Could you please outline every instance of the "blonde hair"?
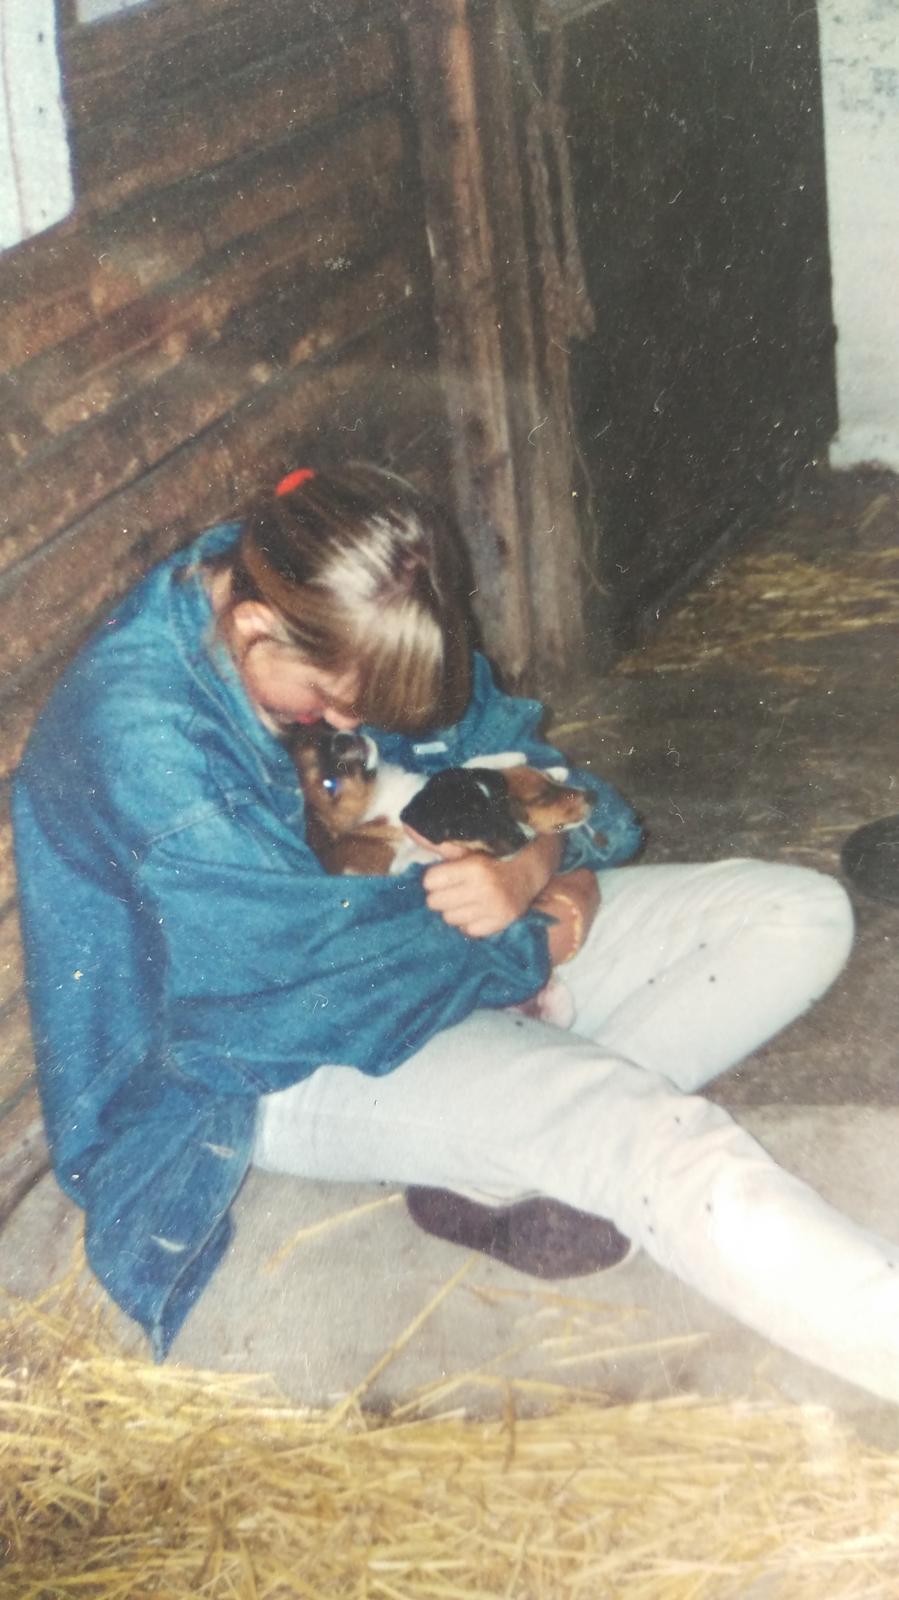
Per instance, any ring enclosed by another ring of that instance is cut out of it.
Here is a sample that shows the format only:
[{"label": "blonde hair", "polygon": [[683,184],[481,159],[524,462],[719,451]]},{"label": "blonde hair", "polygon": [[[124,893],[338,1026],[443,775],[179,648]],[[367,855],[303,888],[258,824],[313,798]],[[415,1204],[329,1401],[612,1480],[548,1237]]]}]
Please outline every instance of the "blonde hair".
[{"label": "blonde hair", "polygon": [[452,521],[401,477],[362,462],[349,465],[314,473],[284,494],[269,493],[249,508],[236,547],[221,563],[231,571],[230,597],[218,624],[225,625],[234,608],[244,600],[261,600],[275,612],[301,656],[328,673],[357,672],[360,687],[354,708],[362,720],[391,731],[413,733],[459,721],[471,693],[471,641],[463,591],[464,560]]}]

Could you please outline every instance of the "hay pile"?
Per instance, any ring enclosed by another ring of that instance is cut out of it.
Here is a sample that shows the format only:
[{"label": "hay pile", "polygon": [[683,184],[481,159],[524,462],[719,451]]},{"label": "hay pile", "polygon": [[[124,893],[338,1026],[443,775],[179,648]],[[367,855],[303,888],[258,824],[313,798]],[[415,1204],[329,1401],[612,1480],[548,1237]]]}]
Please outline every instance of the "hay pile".
[{"label": "hay pile", "polygon": [[880,549],[857,549],[849,560],[808,561],[792,554],[751,552],[737,557],[685,600],[645,646],[619,660],[614,671],[626,675],[697,670],[714,665],[741,665],[787,677],[814,678],[820,668],[816,662],[794,664],[785,660],[781,649],[881,625],[899,625],[899,546]]},{"label": "hay pile", "polygon": [[864,1448],[821,1409],[679,1400],[623,1406],[571,1401],[529,1418],[516,1415],[516,1386],[509,1385],[504,1416],[485,1424],[457,1414],[370,1416],[353,1407],[313,1413],[294,1409],[262,1381],[154,1365],[116,1352],[96,1308],[88,1306],[70,1283],[34,1304],[14,1304],[0,1327],[5,1366],[0,1384],[0,1533],[6,1553],[0,1576],[2,1600],[145,1600],[205,1596],[212,1600],[496,1600],[749,1600],[896,1596],[899,1570],[899,1458]]}]

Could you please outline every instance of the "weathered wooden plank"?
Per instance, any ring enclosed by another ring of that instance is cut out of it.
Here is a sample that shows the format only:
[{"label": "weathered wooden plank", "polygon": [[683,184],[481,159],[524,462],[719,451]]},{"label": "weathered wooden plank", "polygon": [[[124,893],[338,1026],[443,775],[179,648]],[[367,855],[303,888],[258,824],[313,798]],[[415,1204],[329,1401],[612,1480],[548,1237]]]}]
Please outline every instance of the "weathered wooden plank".
[{"label": "weathered wooden plank", "polygon": [[7,673],[12,688],[22,669],[34,661],[36,640],[41,643],[49,681],[101,612],[151,565],[203,526],[231,514],[255,482],[265,481],[265,454],[272,441],[330,419],[337,404],[370,388],[374,373],[394,355],[407,358],[417,330],[429,326],[422,310],[404,298],[400,314],[392,307],[379,326],[371,316],[358,338],[359,319],[347,302],[343,347],[336,341],[328,363],[317,367],[303,366],[259,390],[257,394],[72,527],[65,537],[24,565],[0,596],[0,679]]},{"label": "weathered wooden plank", "polygon": [[75,132],[74,147],[80,182],[79,210],[113,209],[141,190],[158,190],[203,170],[222,165],[251,150],[262,148],[348,110],[356,102],[381,95],[396,84],[400,71],[395,38],[386,32],[367,35],[344,46],[339,36],[331,36],[312,65],[300,72],[295,63],[267,63],[229,81],[227,94],[218,86],[155,106],[143,106],[115,124],[115,137],[104,127]]},{"label": "weathered wooden plank", "polygon": [[41,417],[35,413],[27,403],[15,376],[1,375],[0,380],[0,471],[8,471],[21,464],[34,447],[34,441],[45,441],[49,436]]},{"label": "weathered wooden plank", "polygon": [[486,648],[500,662],[511,684],[522,682],[532,657],[526,555],[521,536],[495,280],[495,243],[487,196],[487,181],[478,130],[478,111],[472,43],[466,0],[411,0],[408,13],[408,36],[420,132],[420,144],[440,343],[440,363],[453,419],[453,487],[460,526],[470,535]]},{"label": "weathered wooden plank", "polygon": [[[371,184],[383,188],[392,170],[397,186],[410,186],[417,180],[415,154],[397,105],[389,100],[378,100],[350,110],[329,123],[321,123],[272,149],[255,152],[223,169],[188,182],[185,203],[195,205],[194,193],[205,200],[203,228],[209,250],[254,232],[288,214],[301,213],[310,229],[329,205],[337,212],[354,190]],[[380,202],[374,194],[369,203],[374,209]]]},{"label": "weathered wooden plank", "polygon": [[370,0],[305,0],[300,17],[297,13],[297,0],[265,0],[263,13],[260,9],[260,0],[193,0],[186,6],[183,0],[153,0],[152,4],[108,18],[101,28],[63,28],[61,32],[67,79],[132,67],[136,51],[147,57],[179,54],[190,47],[192,39],[207,40],[218,32],[250,26],[257,36],[266,28],[292,19],[294,40],[300,30],[308,36],[333,19],[334,25],[344,26],[348,16],[356,16],[361,25],[372,21],[384,5]]},{"label": "weathered wooden plank", "polygon": [[264,8],[241,0],[178,0],[175,4],[146,7],[108,22],[103,28],[77,31],[65,38],[63,53],[68,111],[74,123],[88,125],[130,113],[137,94],[149,105],[180,93],[195,83],[219,83],[246,67],[248,63],[315,47],[322,30],[357,30],[372,24],[381,8],[369,0],[327,0],[327,4],[304,5],[299,16],[296,0],[265,0]]},{"label": "weathered wooden plank", "polygon": [[16,880],[12,849],[12,828],[8,795],[3,784],[0,788],[0,908],[6,908],[13,899],[16,891]]},{"label": "weathered wooden plank", "polygon": [[193,437],[240,404],[255,387],[262,387],[285,371],[310,363],[347,342],[358,331],[390,309],[395,310],[414,294],[406,242],[401,239],[396,247],[370,261],[354,274],[309,273],[300,285],[291,285],[288,291],[277,285],[245,312],[229,320],[215,344],[152,387],[152,392],[130,404],[131,430],[148,465],[161,459],[172,449],[173,441]]},{"label": "weathered wooden plank", "polygon": [[49,1155],[37,1093],[33,1085],[23,1086],[23,1093],[0,1118],[0,1226],[4,1223],[28,1191],[49,1168]]},{"label": "weathered wooden plank", "polygon": [[[378,181],[398,160],[403,134],[393,110],[376,106],[323,126],[307,129],[273,149],[251,151],[225,168],[203,172],[165,192],[133,199],[121,209],[82,225],[77,232],[28,244],[0,256],[0,305],[3,309],[3,338],[0,347],[0,371],[15,369],[115,313],[117,309],[190,271],[208,254],[297,211],[310,214],[341,203],[341,192],[352,185]],[[396,181],[410,181],[405,168]]]},{"label": "weathered wooden plank", "polygon": [[41,330],[35,336],[43,343],[56,344],[93,315],[90,297],[90,268],[97,260],[91,242],[78,236],[71,228],[50,238],[42,234],[0,255],[0,302],[3,312],[3,338],[0,347],[0,369],[5,370],[16,365],[31,353],[32,327]]},{"label": "weathered wooden plank", "polygon": [[[177,365],[188,353],[210,340],[237,308],[268,292],[276,277],[287,287],[293,273],[300,283],[305,269],[344,270],[372,240],[370,217],[379,217],[379,233],[398,224],[397,180],[393,169],[401,154],[401,135],[395,116],[388,112],[363,132],[379,160],[374,173],[329,190],[321,200],[322,168],[318,165],[307,182],[297,182],[297,209],[289,216],[208,254],[193,270],[130,302],[29,364],[16,373],[16,400],[40,420],[42,435],[61,433],[78,422],[103,414],[135,389]],[[352,144],[344,140],[328,153],[329,162],[351,154]],[[5,425],[0,401],[0,428]]]},{"label": "weathered wooden plank", "polygon": [[29,1013],[23,997],[18,997],[0,1015],[0,1104],[18,1090],[23,1080],[34,1071],[34,1062]]},{"label": "weathered wooden plank", "polygon": [[17,909],[11,897],[14,890],[12,835],[7,794],[0,795],[0,895],[3,903],[0,912],[0,1224],[24,1192],[48,1165],[46,1144],[33,1078],[34,1063],[28,1010],[23,991],[24,975]]},{"label": "weathered wooden plank", "polygon": [[[245,6],[247,0],[191,0],[190,7],[185,7],[182,0],[159,0],[108,16],[100,26],[86,26],[76,20],[77,0],[57,0],[59,15],[59,34],[64,49],[68,72],[85,70],[92,65],[109,67],[126,66],[135,50],[164,50],[168,43],[178,43],[195,29],[210,29]],[[284,0],[270,0],[275,6]],[[312,0],[313,8],[320,0]]]},{"label": "weathered wooden plank", "polygon": [[120,485],[138,476],[146,466],[135,439],[117,428],[118,414],[108,425],[103,421],[73,432],[61,442],[53,440],[47,450],[33,457],[22,470],[9,476],[9,497],[3,513],[5,523],[0,549],[0,559],[7,568],[42,545],[79,515]]},{"label": "weathered wooden plank", "polygon": [[368,319],[409,298],[415,287],[409,273],[410,246],[402,238],[391,250],[353,273],[336,270],[330,256],[298,281],[295,261],[272,272],[265,281],[265,295],[229,319],[211,289],[216,336],[108,415],[71,430],[9,478],[5,487],[0,570],[5,570],[48,541],[50,537],[212,423],[283,368],[295,366],[350,338]]},{"label": "weathered wooden plank", "polygon": [[[15,769],[20,759],[35,718],[49,691],[50,681],[48,674],[39,672],[26,673],[25,677],[18,676],[7,678],[0,704],[0,719],[4,735],[0,743],[0,780],[6,780]],[[0,842],[0,858],[7,866],[7,877],[11,870],[12,856],[6,854],[5,843]],[[4,816],[8,822],[8,803],[4,800],[3,806]],[[0,834],[0,841],[5,840],[5,835]]]},{"label": "weathered wooden plank", "polygon": [[527,145],[524,126],[542,97],[529,61],[530,45],[508,0],[499,0],[489,13],[473,9],[472,22],[477,68],[478,123],[490,211],[504,245],[495,262],[495,278],[523,544],[526,552],[533,646],[528,688],[544,695],[581,667],[585,657],[584,576],[578,511],[583,484],[574,462],[574,428],[569,385],[571,326],[560,326],[560,296],[553,278],[559,246],[553,233],[547,238],[535,223],[533,239],[527,227],[524,192],[529,178],[532,206],[534,185],[549,190],[545,149]]},{"label": "weathered wooden plank", "polygon": [[7,903],[0,913],[0,1017],[4,1007],[17,1000],[24,1004],[24,967],[21,936],[15,902]]},{"label": "weathered wooden plank", "polygon": [[93,321],[157,283],[185,271],[206,252],[207,245],[198,223],[196,206],[162,198],[151,219],[145,208],[136,206],[50,239],[43,235],[0,257],[0,304],[3,314],[3,336],[0,348],[0,370],[10,371],[45,349],[55,347]]},{"label": "weathered wooden plank", "polygon": [[8,787],[4,783],[0,788],[0,1013],[12,998],[23,990],[24,972],[16,895],[16,878]]}]

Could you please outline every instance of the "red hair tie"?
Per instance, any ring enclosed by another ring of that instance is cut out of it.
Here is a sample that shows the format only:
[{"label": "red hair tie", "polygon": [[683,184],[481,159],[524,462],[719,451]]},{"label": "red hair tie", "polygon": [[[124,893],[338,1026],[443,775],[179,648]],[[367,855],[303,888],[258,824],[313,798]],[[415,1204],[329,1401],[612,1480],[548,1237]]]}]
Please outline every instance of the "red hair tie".
[{"label": "red hair tie", "polygon": [[316,473],[313,469],[303,468],[294,471],[283,478],[278,484],[275,490],[275,497],[281,497],[287,495],[297,488],[316,477]]}]

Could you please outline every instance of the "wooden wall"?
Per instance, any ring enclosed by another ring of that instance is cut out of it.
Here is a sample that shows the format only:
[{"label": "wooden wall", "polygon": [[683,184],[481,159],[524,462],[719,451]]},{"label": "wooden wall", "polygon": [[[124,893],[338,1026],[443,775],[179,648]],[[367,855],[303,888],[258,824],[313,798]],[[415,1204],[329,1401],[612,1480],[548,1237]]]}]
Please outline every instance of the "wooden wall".
[{"label": "wooden wall", "polygon": [[390,0],[160,0],[88,28],[65,20],[62,41],[78,195],[76,213],[61,226],[0,257],[0,687],[4,732],[0,766],[0,1215],[46,1160],[36,1106],[15,908],[7,786],[35,713],[61,668],[103,610],[149,566],[201,528],[232,512],[254,485],[282,469],[285,434],[350,431],[383,388],[394,416],[406,401],[419,420],[436,406],[428,375],[434,341],[423,215],[402,28]]}]

